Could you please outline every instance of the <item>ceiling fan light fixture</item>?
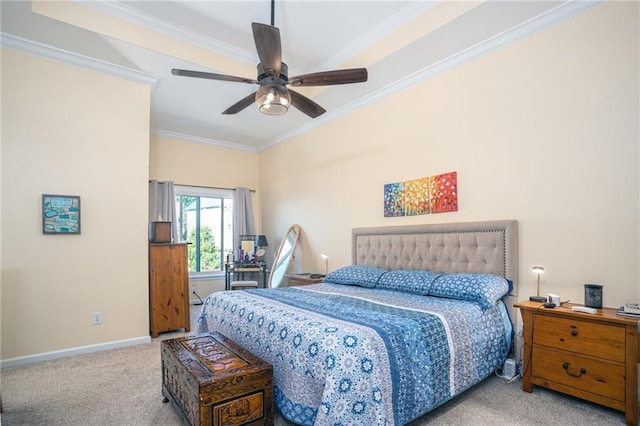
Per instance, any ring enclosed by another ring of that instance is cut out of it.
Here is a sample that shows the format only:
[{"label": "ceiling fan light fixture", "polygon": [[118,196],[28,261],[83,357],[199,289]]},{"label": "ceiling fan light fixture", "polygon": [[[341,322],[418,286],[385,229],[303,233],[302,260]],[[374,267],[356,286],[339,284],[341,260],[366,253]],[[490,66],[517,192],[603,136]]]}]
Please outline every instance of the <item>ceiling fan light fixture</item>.
[{"label": "ceiling fan light fixture", "polygon": [[325,71],[295,76],[289,82],[288,75],[288,67],[281,59],[281,42],[279,29],[273,25],[273,8],[274,0],[272,0],[272,24],[268,25],[254,22],[252,26],[255,44],[260,62],[257,66],[257,80],[221,74],[187,70],[173,69],[171,74],[189,77],[205,78],[215,80],[253,84],[259,84],[259,88],[255,93],[249,94],[225,110],[221,114],[235,114],[250,106],[254,100],[262,113],[270,115],[278,115],[286,113],[292,102],[294,107],[311,118],[316,118],[327,111],[309,98],[293,90],[289,91],[286,85],[301,86],[325,86],[365,82],[369,79],[366,68],[359,68]]},{"label": "ceiling fan light fixture", "polygon": [[285,86],[278,84],[267,84],[261,85],[256,94],[255,99],[260,111],[261,112],[268,115],[280,115],[286,113],[291,103],[291,97]]}]

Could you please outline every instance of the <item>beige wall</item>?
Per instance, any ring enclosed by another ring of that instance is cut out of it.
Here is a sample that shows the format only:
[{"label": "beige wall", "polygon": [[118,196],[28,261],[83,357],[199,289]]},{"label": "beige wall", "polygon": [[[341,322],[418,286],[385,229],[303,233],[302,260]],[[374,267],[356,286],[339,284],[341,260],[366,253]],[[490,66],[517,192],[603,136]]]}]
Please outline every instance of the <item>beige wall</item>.
[{"label": "beige wall", "polygon": [[[3,48],[2,53],[2,304],[2,360],[112,342],[148,340],[147,234],[150,88],[145,85]],[[42,193],[81,195],[81,235],[42,235],[41,198]],[[92,325],[92,314],[95,310],[102,313],[103,325]]]},{"label": "beige wall", "polygon": [[[638,100],[638,3],[610,2],[568,21],[362,109],[290,141],[256,154],[156,136],[149,137],[149,88],[144,85],[4,49],[2,53],[2,128],[1,165],[2,203],[1,360],[54,351],[148,338],[147,239],[147,180],[152,178],[193,185],[256,188],[257,227],[267,234],[271,248],[277,247],[289,224],[299,223],[303,230],[296,265],[297,271],[321,271],[320,252],[328,252],[330,269],[350,263],[350,233],[352,227],[515,218],[520,222],[520,293],[522,300],[535,292],[531,265],[540,264],[547,268],[541,291],[559,293],[564,300],[583,301],[582,283],[605,283],[605,305],[613,306],[640,299],[640,230]],[[382,217],[382,187],[386,183],[426,176],[457,170],[460,196],[459,212],[401,218]],[[42,236],[40,216],[42,192],[82,195],[82,236]],[[221,281],[193,282],[202,296],[221,289]],[[91,312],[102,311],[104,324],[91,326]]]},{"label": "beige wall", "polygon": [[[253,152],[224,148],[197,142],[190,142],[152,134],[150,144],[150,179],[171,180],[177,184],[226,188],[245,187],[257,190],[253,197],[254,211],[257,229],[260,230],[262,225],[260,211],[260,193],[258,177],[258,154]],[[196,289],[197,294],[203,298],[212,292],[224,290],[224,281],[221,276],[214,279],[190,279],[190,287]],[[191,302],[198,301],[197,297],[191,294]]]},{"label": "beige wall", "polygon": [[[352,227],[506,219],[517,219],[520,224],[520,299],[535,295],[535,278],[530,269],[534,265],[546,266],[540,292],[555,292],[565,300],[584,302],[583,283],[604,283],[604,303],[610,307],[640,300],[639,247],[639,167],[638,2],[612,2],[467,64],[451,72],[405,90],[308,133],[260,153],[263,220],[268,234],[281,235],[291,223],[299,223],[302,228],[296,271],[321,272],[324,267],[319,252],[328,252],[330,269],[350,263],[350,235]],[[458,171],[459,212],[384,219],[382,207],[383,184],[448,172]]]}]

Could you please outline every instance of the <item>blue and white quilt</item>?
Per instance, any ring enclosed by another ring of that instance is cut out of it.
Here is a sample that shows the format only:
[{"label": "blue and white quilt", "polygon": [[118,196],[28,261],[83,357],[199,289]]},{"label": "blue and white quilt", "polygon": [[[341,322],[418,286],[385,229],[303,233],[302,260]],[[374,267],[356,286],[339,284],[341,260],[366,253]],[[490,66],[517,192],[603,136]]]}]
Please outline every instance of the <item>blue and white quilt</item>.
[{"label": "blue and white quilt", "polygon": [[283,416],[295,423],[303,425],[402,425],[433,409],[482,380],[503,364],[509,348],[511,331],[504,307],[500,301],[487,308],[476,301],[420,295],[410,292],[325,282],[311,286],[221,292],[212,294],[205,300],[198,322],[198,333],[218,331],[274,366],[274,401]]}]

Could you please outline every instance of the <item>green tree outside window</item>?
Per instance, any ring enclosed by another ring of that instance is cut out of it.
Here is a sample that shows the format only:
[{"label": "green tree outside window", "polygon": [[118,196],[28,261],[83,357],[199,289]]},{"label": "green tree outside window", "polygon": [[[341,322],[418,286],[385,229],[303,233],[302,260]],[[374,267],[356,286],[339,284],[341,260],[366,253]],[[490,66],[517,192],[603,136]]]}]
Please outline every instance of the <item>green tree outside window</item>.
[{"label": "green tree outside window", "polygon": [[[210,227],[200,227],[200,268],[197,267],[197,249],[190,244],[188,252],[189,268],[192,271],[200,271],[216,269],[220,263],[221,259],[221,249],[216,245],[214,236]],[[197,229],[193,229],[189,236],[189,241],[195,241]]]}]

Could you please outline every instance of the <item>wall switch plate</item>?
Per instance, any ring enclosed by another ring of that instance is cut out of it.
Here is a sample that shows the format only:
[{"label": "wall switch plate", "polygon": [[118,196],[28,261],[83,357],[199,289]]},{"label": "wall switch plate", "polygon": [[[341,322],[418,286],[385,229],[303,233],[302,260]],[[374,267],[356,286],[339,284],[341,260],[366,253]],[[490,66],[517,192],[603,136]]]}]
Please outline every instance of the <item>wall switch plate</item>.
[{"label": "wall switch plate", "polygon": [[93,325],[97,325],[102,323],[102,316],[101,312],[93,312],[92,315],[92,323]]}]

